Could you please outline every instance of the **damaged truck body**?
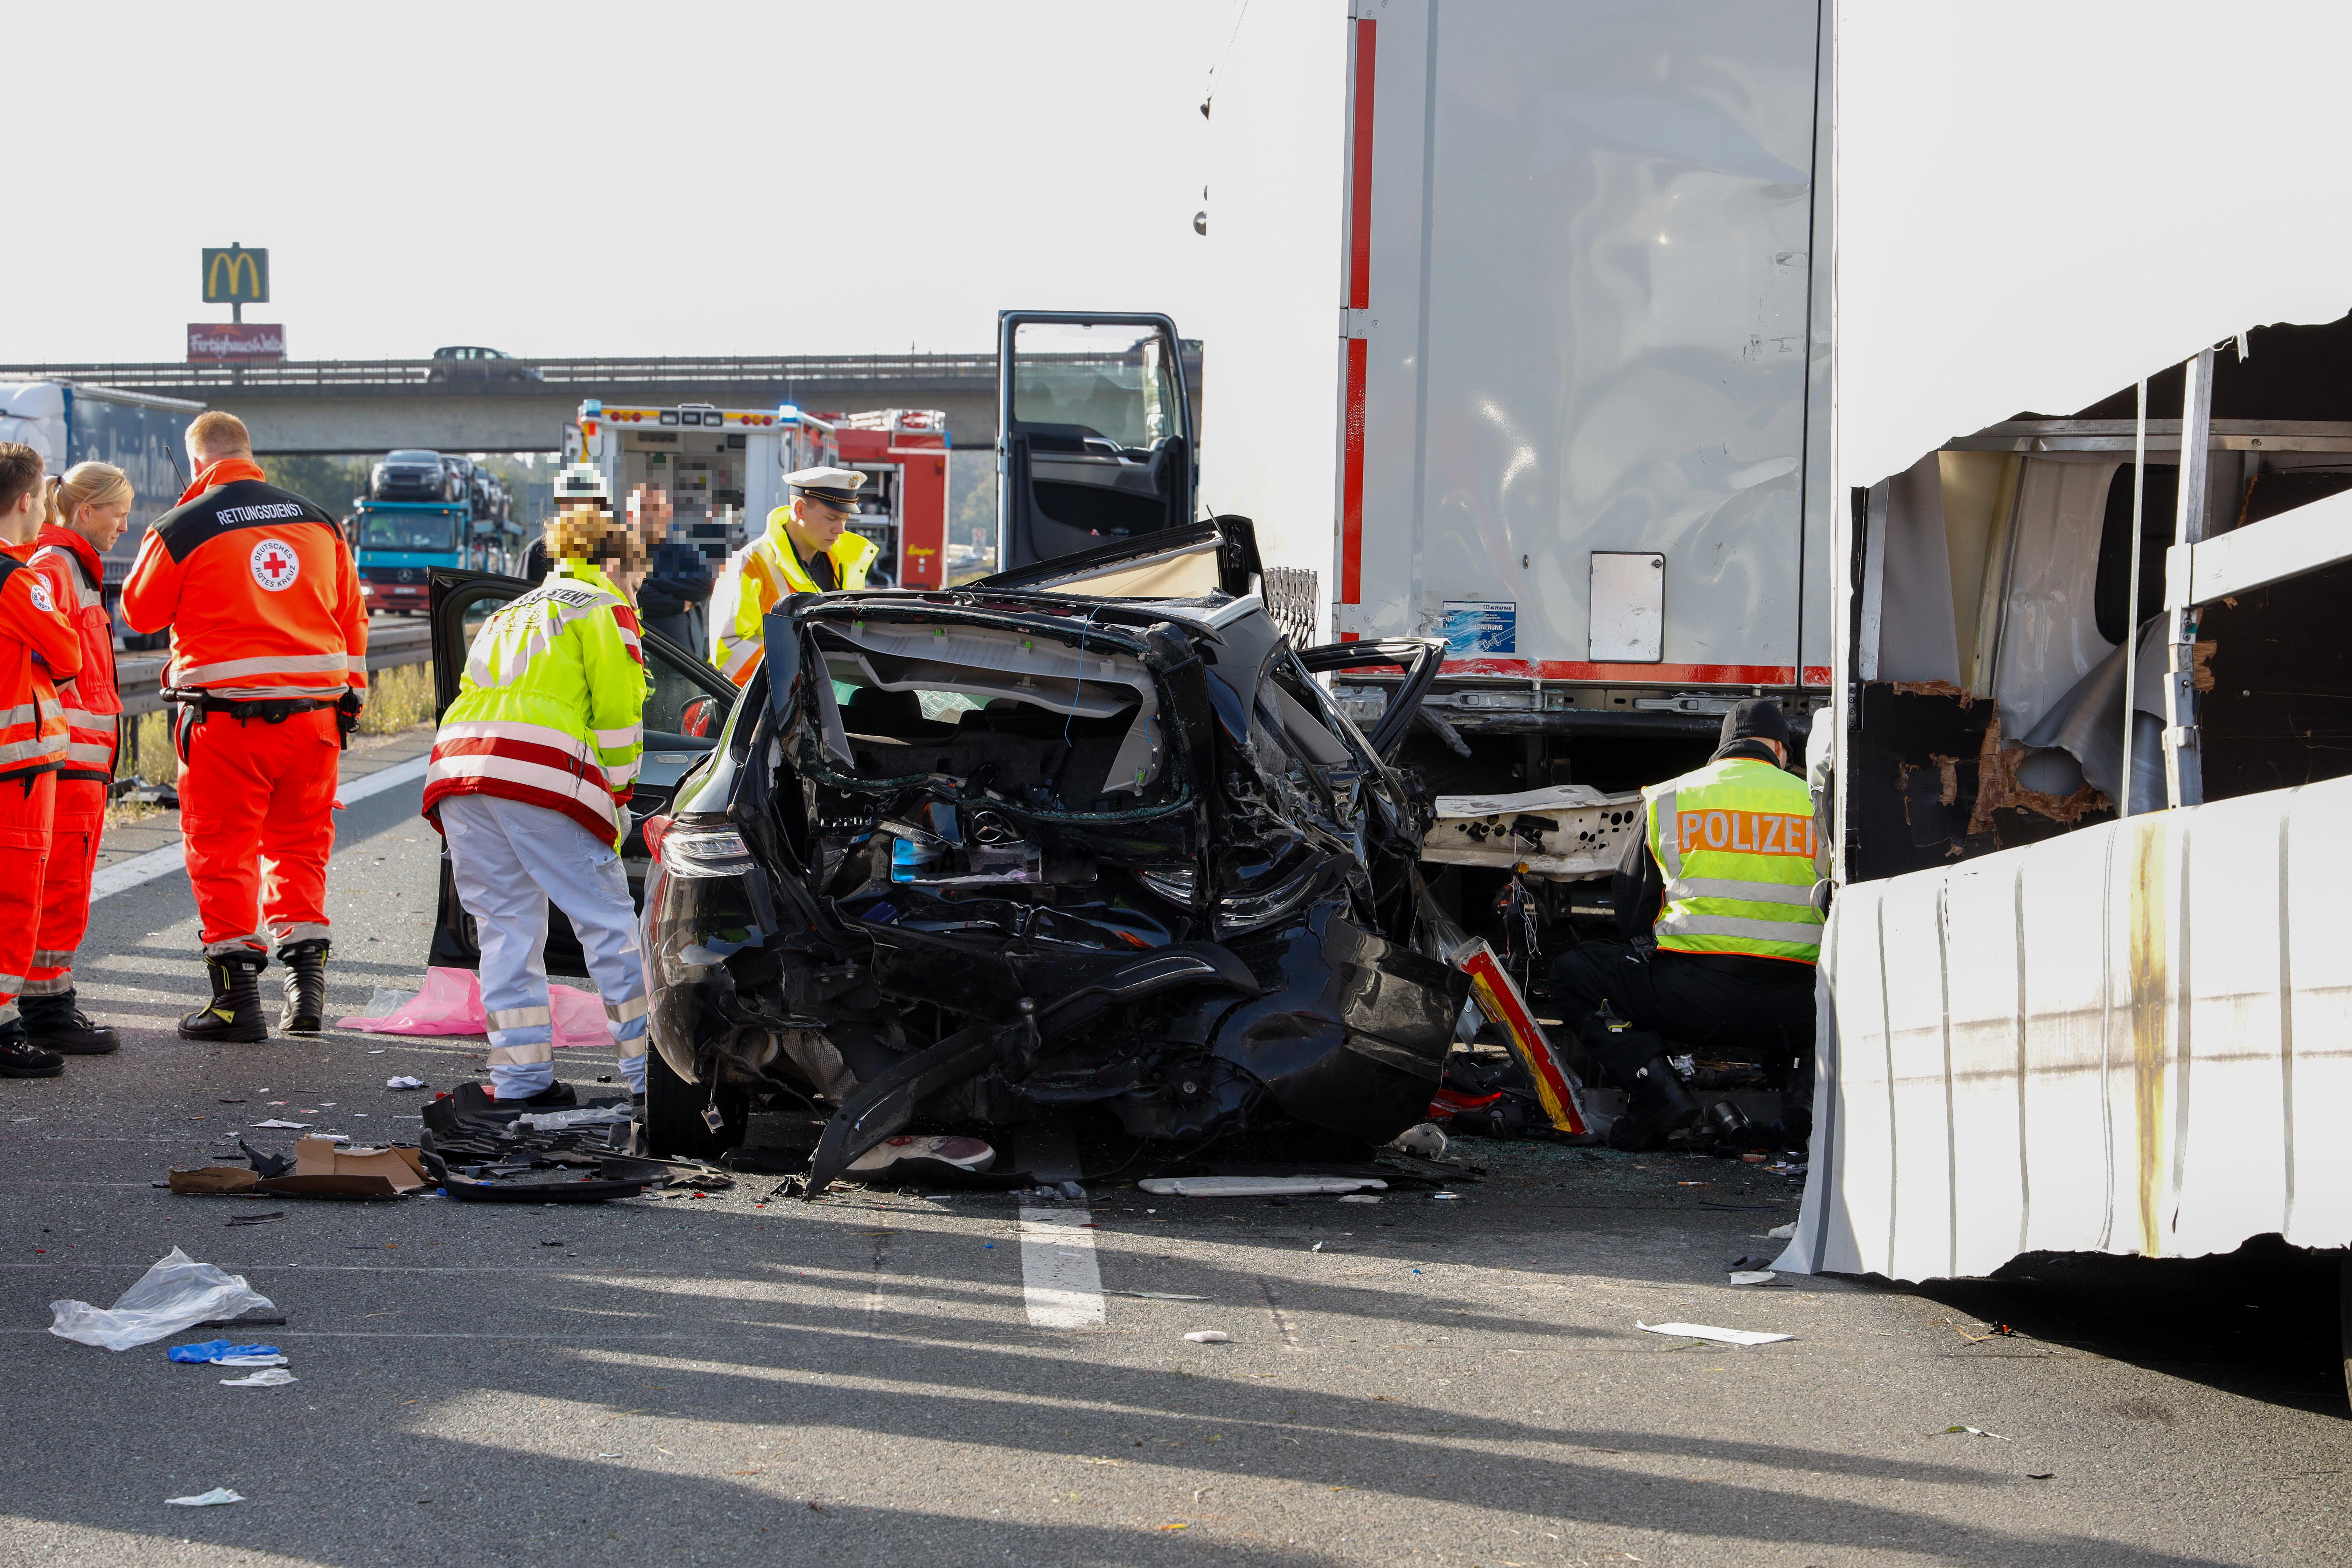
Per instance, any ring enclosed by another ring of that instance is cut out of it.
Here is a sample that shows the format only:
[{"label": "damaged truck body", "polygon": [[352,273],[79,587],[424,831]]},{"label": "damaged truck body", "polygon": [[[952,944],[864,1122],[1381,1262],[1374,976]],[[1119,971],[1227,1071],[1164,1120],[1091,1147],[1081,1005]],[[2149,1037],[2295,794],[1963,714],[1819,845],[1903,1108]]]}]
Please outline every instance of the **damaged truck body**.
[{"label": "damaged truck body", "polygon": [[[1779,1268],[1921,1279],[1989,1274],[2030,1252],[2219,1255],[2263,1236],[2316,1250],[2352,1243],[2352,1150],[2334,1128],[2352,1080],[2352,965],[2339,934],[2352,854],[2352,692],[2340,609],[2352,587],[2352,336],[2340,268],[2347,218],[2308,193],[2331,177],[2332,153],[2299,145],[2292,107],[2326,100],[2325,41],[2350,31],[2341,12],[2307,9],[2261,80],[2217,81],[2198,28],[2115,29],[2041,9],[1953,29],[1891,7],[1844,5],[1823,106],[1832,247],[1818,267],[1832,299],[1837,628],[1832,710],[1816,731],[1834,745],[1835,889],[1822,948],[1817,1117],[1803,1218]],[[2148,125],[2130,158],[2100,162],[2096,181],[2046,152],[2093,123]],[[2181,192],[2230,187],[2228,223],[2179,222]],[[2183,107],[2155,128],[2139,109],[2170,97]]]},{"label": "damaged truck body", "polygon": [[[767,617],[765,659],[711,751],[650,831],[644,932],[654,1054],[646,1121],[657,1151],[707,1153],[744,1142],[755,1116],[797,1124],[814,1191],[908,1125],[1001,1142],[999,1175],[1056,1157],[1089,1176],[1266,1137],[1310,1158],[1359,1157],[1425,1117],[1472,986],[1428,912],[1416,861],[1430,807],[1389,761],[1443,646],[1407,638],[1296,651],[1264,609],[1248,525],[1222,520],[1061,559],[953,590],[792,596]],[[1339,711],[1317,675],[1375,662],[1402,671],[1404,697],[1368,735]]]}]

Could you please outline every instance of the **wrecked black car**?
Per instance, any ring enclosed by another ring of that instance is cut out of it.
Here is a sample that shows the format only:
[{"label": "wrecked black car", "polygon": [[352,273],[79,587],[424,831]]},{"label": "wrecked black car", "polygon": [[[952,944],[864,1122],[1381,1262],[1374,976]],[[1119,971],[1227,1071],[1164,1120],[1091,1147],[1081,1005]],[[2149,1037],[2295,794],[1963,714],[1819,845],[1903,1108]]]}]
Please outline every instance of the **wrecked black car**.
[{"label": "wrecked black car", "polygon": [[[680,779],[669,811],[647,822],[643,939],[653,1010],[646,1132],[651,1152],[710,1157],[743,1143],[757,1123],[798,1126],[813,1192],[892,1137],[928,1131],[987,1139],[999,1177],[1030,1169],[1141,1173],[1155,1162],[1283,1145],[1303,1159],[1358,1156],[1425,1118],[1473,983],[1433,931],[1416,864],[1430,807],[1391,762],[1444,648],[1415,638],[1296,650],[1262,603],[1250,524],[1222,518],[942,591],[794,595],[766,618],[766,657],[707,757]],[[1339,711],[1316,675],[1378,665],[1402,675],[1369,735]]]}]

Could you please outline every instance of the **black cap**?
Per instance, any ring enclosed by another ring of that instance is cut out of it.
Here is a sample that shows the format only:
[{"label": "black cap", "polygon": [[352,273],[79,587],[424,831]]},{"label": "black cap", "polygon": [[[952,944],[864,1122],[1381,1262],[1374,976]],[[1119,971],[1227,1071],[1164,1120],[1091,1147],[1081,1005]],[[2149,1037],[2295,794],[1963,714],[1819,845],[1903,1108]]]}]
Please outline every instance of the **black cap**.
[{"label": "black cap", "polygon": [[1736,703],[1723,717],[1718,747],[1727,747],[1741,740],[1765,740],[1778,742],[1784,747],[1790,746],[1792,734],[1785,711],[1776,700],[1753,697]]}]

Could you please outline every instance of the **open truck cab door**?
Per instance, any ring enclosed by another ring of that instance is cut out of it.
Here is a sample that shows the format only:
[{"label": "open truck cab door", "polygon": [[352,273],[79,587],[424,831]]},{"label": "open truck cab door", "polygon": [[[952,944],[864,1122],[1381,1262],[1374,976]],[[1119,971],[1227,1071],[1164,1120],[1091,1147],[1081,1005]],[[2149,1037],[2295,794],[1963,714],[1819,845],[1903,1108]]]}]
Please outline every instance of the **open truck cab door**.
[{"label": "open truck cab door", "polygon": [[1003,311],[999,327],[999,571],[1005,571],[1192,522],[1197,485],[1197,437],[1175,323],[1161,314]]},{"label": "open truck cab door", "polygon": [[[646,818],[667,810],[679,784],[714,748],[739,694],[706,660],[648,629],[640,635],[650,687],[644,714],[644,752],[630,811],[633,825],[620,849],[634,898],[641,902],[649,854],[642,828]],[[429,603],[436,720],[456,699],[473,640],[492,612],[531,591],[531,584],[516,577],[435,568],[430,574]],[[472,921],[457,899],[445,845],[442,855],[436,921],[428,963],[478,968],[479,952]],[[586,976],[585,958],[565,916],[551,907],[546,960],[551,974]]]}]

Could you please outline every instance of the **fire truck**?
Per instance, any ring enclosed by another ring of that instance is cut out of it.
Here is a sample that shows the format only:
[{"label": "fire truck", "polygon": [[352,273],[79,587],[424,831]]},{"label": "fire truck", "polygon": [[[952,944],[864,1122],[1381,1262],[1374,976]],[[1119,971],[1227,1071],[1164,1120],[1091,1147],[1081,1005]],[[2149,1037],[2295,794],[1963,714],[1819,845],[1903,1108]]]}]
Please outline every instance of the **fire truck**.
[{"label": "fire truck", "polygon": [[831,423],[839,466],[868,475],[867,483],[859,489],[860,510],[850,530],[872,541],[881,551],[877,565],[887,572],[890,584],[909,588],[937,588],[944,585],[944,552],[949,498],[948,470],[950,444],[944,413],[935,410],[889,409],[821,416]]}]

